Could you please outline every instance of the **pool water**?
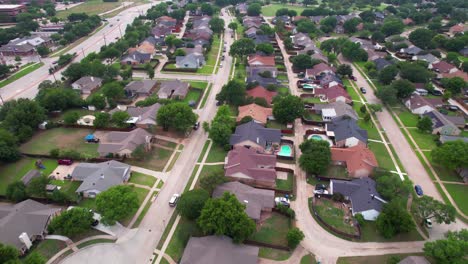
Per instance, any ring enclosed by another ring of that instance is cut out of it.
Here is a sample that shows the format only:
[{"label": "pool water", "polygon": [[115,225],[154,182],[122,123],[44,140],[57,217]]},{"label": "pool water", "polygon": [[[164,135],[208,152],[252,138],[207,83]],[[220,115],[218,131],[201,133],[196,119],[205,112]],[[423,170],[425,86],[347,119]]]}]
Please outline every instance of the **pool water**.
[{"label": "pool water", "polygon": [[278,155],[283,156],[288,156],[288,157],[292,156],[292,150],[291,146],[287,145],[282,145],[280,148],[280,150],[278,154]]},{"label": "pool water", "polygon": [[313,135],[309,138],[311,139],[319,141],[323,140],[321,136],[317,135]]}]

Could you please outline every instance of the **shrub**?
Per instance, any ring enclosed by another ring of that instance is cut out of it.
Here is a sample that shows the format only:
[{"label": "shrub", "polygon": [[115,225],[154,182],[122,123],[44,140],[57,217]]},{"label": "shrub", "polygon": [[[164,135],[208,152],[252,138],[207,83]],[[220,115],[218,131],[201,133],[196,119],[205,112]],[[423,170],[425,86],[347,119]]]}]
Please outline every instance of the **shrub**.
[{"label": "shrub", "polygon": [[49,154],[52,158],[56,158],[59,157],[60,153],[60,150],[57,148],[52,149],[50,150]]},{"label": "shrub", "polygon": [[297,246],[304,238],[305,237],[303,233],[299,228],[295,227],[295,228],[290,229],[287,234],[288,246],[292,249],[296,248]]}]

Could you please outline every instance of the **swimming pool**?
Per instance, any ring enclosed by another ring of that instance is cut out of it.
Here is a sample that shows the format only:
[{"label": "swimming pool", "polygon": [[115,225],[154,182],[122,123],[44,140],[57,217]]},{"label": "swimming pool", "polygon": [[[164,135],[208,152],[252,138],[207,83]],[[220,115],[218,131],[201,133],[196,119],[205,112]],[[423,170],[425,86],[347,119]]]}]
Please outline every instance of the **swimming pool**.
[{"label": "swimming pool", "polygon": [[328,137],[328,136],[320,134],[312,134],[308,136],[308,139],[311,139],[317,141],[327,141],[331,147],[333,144],[333,143]]},{"label": "swimming pool", "polygon": [[323,140],[321,136],[317,135],[312,135],[308,138],[311,139],[319,141]]},{"label": "swimming pool", "polygon": [[284,156],[291,157],[292,155],[292,150],[291,146],[287,145],[281,145],[280,150],[278,153],[279,156]]}]

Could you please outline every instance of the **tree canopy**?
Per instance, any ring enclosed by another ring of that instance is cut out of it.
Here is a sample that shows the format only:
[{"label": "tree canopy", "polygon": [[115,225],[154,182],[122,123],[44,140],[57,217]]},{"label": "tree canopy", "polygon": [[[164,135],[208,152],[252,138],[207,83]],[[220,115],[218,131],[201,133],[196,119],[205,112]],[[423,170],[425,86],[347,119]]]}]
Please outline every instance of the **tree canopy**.
[{"label": "tree canopy", "polygon": [[433,47],[433,43],[431,41],[434,36],[434,32],[428,29],[422,28],[418,28],[410,33],[409,35],[409,39],[413,44],[422,49],[427,49]]},{"label": "tree canopy", "polygon": [[449,231],[445,239],[427,242],[425,243],[423,248],[425,255],[435,259],[437,263],[444,264],[459,264],[466,263],[466,259],[468,250],[468,229],[463,229],[458,232],[453,232]]},{"label": "tree canopy", "polygon": [[427,116],[424,116],[418,120],[417,124],[417,128],[422,132],[427,133],[431,133],[432,131],[432,127],[433,125],[432,120],[431,118]]},{"label": "tree canopy", "polygon": [[216,115],[212,121],[209,130],[209,136],[213,141],[216,144],[223,147],[229,145],[229,139],[232,133],[232,131],[235,125],[235,121],[232,117],[231,111],[228,105],[223,105],[219,107]]},{"label": "tree canopy", "polygon": [[329,144],[325,141],[319,141],[310,139],[305,141],[299,146],[302,152],[302,154],[299,159],[299,163],[300,167],[306,171],[307,173],[320,175],[326,172],[329,165],[331,161],[331,153]]},{"label": "tree canopy", "polygon": [[138,198],[136,193],[133,189],[134,187],[126,185],[119,185],[110,188],[107,190],[98,194],[96,198],[96,202],[97,210],[101,215],[102,217],[101,221],[105,224],[112,225],[130,215],[134,213],[134,211],[138,209],[139,205]]},{"label": "tree canopy", "polygon": [[433,161],[451,169],[461,168],[467,164],[468,164],[468,143],[460,140],[456,141],[447,142],[436,148],[432,150],[431,154]]},{"label": "tree canopy", "polygon": [[215,171],[204,177],[200,179],[200,187],[206,190],[210,194],[212,193],[217,186],[223,183],[227,182],[227,179],[222,172],[217,172]]},{"label": "tree canopy", "polygon": [[218,17],[215,17],[211,19],[209,23],[210,28],[216,33],[222,33],[220,32],[224,31],[225,24],[224,20]]},{"label": "tree canopy", "polygon": [[162,126],[166,130],[172,128],[178,131],[183,132],[187,132],[195,123],[197,119],[196,114],[192,110],[192,109],[188,104],[181,102],[172,103],[162,106],[159,110],[157,114],[157,123]]},{"label": "tree canopy", "polygon": [[253,40],[249,38],[241,38],[241,39],[234,41],[230,48],[229,55],[240,58],[241,59],[250,54],[255,53],[255,44]]},{"label": "tree canopy", "polygon": [[59,234],[70,237],[83,233],[90,229],[93,222],[93,213],[89,210],[85,208],[79,208],[75,207],[75,208],[62,212],[59,216],[53,218],[48,227],[49,232]]},{"label": "tree canopy", "polygon": [[235,79],[233,79],[223,86],[220,92],[216,95],[216,99],[219,101],[226,102],[230,105],[237,106],[239,106],[243,104],[245,100],[246,92],[246,88],[245,83]]},{"label": "tree canopy", "polygon": [[299,97],[291,95],[280,97],[275,98],[275,102],[273,106],[273,115],[277,121],[284,124],[293,122],[297,118],[301,117],[304,112],[304,105],[303,101]]},{"label": "tree canopy", "polygon": [[261,13],[261,5],[258,3],[252,3],[248,5],[247,11],[247,15],[250,16],[259,16]]},{"label": "tree canopy", "polygon": [[6,198],[14,202],[20,202],[28,198],[27,197],[26,187],[22,181],[17,181],[8,185],[6,191]]},{"label": "tree canopy", "polygon": [[406,210],[406,206],[402,204],[402,202],[397,199],[395,199],[384,205],[382,211],[379,215],[376,222],[377,229],[382,236],[386,238],[390,238],[398,234],[402,233],[406,233],[410,231],[416,227],[411,216]]},{"label": "tree canopy", "polygon": [[200,215],[203,208],[206,202],[210,197],[209,193],[203,189],[195,189],[184,193],[181,196],[176,209],[183,216],[189,219],[193,220],[197,219]]},{"label": "tree canopy", "polygon": [[23,142],[31,137],[33,133],[37,128],[39,124],[43,122],[46,118],[45,109],[38,104],[38,102],[27,99],[19,99],[17,100],[11,100],[6,102],[0,110],[0,121],[2,122],[2,126],[12,133],[17,137],[20,142]]},{"label": "tree canopy", "polygon": [[383,198],[388,200],[392,200],[399,197],[407,197],[412,189],[412,183],[408,180],[402,181],[398,176],[388,173],[388,174],[377,177],[376,182],[376,188],[378,192]]},{"label": "tree canopy", "polygon": [[437,200],[430,196],[426,195],[414,201],[416,210],[415,211],[418,216],[422,219],[434,219],[437,223],[441,224],[442,223],[449,224],[455,221],[456,211],[454,207],[449,204],[445,204]]}]

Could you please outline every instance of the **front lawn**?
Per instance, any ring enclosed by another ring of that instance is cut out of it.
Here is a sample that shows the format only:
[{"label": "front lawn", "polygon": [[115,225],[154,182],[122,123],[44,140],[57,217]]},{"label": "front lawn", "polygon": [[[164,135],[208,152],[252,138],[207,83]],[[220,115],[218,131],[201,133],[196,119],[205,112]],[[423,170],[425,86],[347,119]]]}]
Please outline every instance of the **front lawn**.
[{"label": "front lawn", "polygon": [[213,35],[213,40],[212,44],[211,49],[206,56],[206,64],[201,68],[197,69],[197,73],[204,74],[212,74],[216,66],[216,63],[219,52],[220,46],[220,41],[219,37],[217,34]]},{"label": "front lawn", "polygon": [[202,95],[203,91],[199,89],[190,89],[187,95],[186,96],[182,101],[183,102],[187,103],[187,104],[192,101],[195,102],[195,103],[194,107],[196,108],[199,102],[200,98]]},{"label": "front lawn", "polygon": [[81,181],[72,181],[66,180],[68,181],[62,180],[52,180],[51,183],[52,184],[59,186],[60,186],[60,191],[68,195],[68,197],[69,197],[75,200],[78,200],[79,197],[76,191],[78,188],[82,183]]},{"label": "front lawn", "polygon": [[137,166],[157,171],[162,171],[167,163],[173,151],[158,147],[153,147],[151,151],[147,153],[146,154],[144,159],[140,161],[141,160],[128,160],[127,163],[131,165]]},{"label": "front lawn", "polygon": [[458,184],[444,184],[445,187],[453,199],[460,210],[466,215],[468,215],[468,210],[467,195],[468,187],[464,185]]},{"label": "front lawn", "polygon": [[358,122],[359,127],[363,129],[367,130],[368,136],[369,139],[378,140],[382,140],[379,133],[378,132],[377,128],[375,127],[373,122],[369,121],[370,122],[366,122],[362,119],[359,119]]},{"label": "front lawn", "polygon": [[264,16],[268,17],[272,17],[276,16],[276,11],[283,8],[287,8],[289,10],[295,10],[299,16],[301,13],[305,8],[306,7],[298,6],[294,6],[283,4],[271,4],[269,5],[263,6],[261,12],[263,15]]},{"label": "front lawn", "polygon": [[271,248],[260,247],[259,254],[258,256],[261,258],[272,259],[270,260],[283,261],[289,259],[292,253],[293,252],[289,251],[279,250]]},{"label": "front lawn", "polygon": [[228,152],[223,148],[213,143],[213,144],[207,157],[206,162],[209,163],[220,162],[224,162]]},{"label": "front lawn", "polygon": [[73,150],[89,157],[98,157],[99,153],[97,152],[98,144],[92,143],[86,143],[84,139],[86,135],[94,133],[93,130],[89,129],[59,128],[55,128],[37,132],[31,139],[20,147],[21,152],[33,154],[42,154],[49,155],[50,151],[57,148],[64,150]]},{"label": "front lawn", "polygon": [[337,261],[337,264],[365,264],[386,263],[396,263],[399,261],[395,262],[391,262],[392,259],[396,259],[403,260],[405,257],[410,256],[423,256],[423,254],[421,253],[410,253],[406,254],[390,254],[386,255],[368,256],[346,257],[339,257]]},{"label": "front lawn", "polygon": [[395,167],[391,158],[384,144],[383,143],[375,142],[368,142],[368,147],[374,154],[377,160],[379,167],[389,170],[395,170]]},{"label": "front lawn", "polygon": [[294,176],[292,173],[288,173],[287,178],[287,180],[278,179],[277,177],[276,182],[276,189],[281,190],[288,191],[292,191],[293,189],[293,184]]},{"label": "front lawn", "polygon": [[199,183],[200,179],[214,173],[219,173],[224,174],[224,165],[204,165],[200,173],[198,180]]},{"label": "front lawn", "polygon": [[269,244],[287,246],[287,240],[286,236],[291,226],[290,218],[277,213],[272,213],[271,217],[266,220],[261,226],[260,229],[255,232],[250,238],[251,240]]},{"label": "front lawn", "polygon": [[398,114],[398,117],[401,121],[405,127],[416,127],[419,119],[417,115],[410,113],[412,112],[407,111],[403,111]]},{"label": "front lawn", "polygon": [[156,178],[145,174],[133,171],[131,174],[131,176],[129,182],[132,183],[143,185],[145,185],[149,187],[152,187],[156,181]]},{"label": "front lawn", "polygon": [[409,132],[420,149],[427,149],[431,150],[435,148],[437,145],[436,146],[436,141],[438,138],[438,136],[421,132],[417,129],[408,129]]},{"label": "front lawn", "polygon": [[61,250],[65,248],[66,247],[66,243],[64,241],[58,240],[47,239],[39,242],[33,246],[31,250],[28,255],[34,253],[32,252],[36,252],[38,253],[48,260]]},{"label": "front lawn", "polygon": [[[320,199],[315,206],[315,209],[317,213],[321,218],[325,222],[336,229],[349,234],[355,234],[356,231],[355,228],[348,223],[345,223],[345,218],[344,209],[335,207],[335,205],[333,201],[326,199]],[[336,206],[342,206],[337,204]]]},{"label": "front lawn", "polygon": [[366,221],[364,225],[361,225],[361,242],[391,242],[414,241],[422,241],[423,239],[416,229],[414,229],[408,233],[399,234],[394,237],[390,239],[387,239],[380,235],[377,229],[375,221]]},{"label": "front lawn", "polygon": [[432,161],[431,152],[429,151],[424,151],[423,153],[431,164],[440,179],[443,181],[463,182],[463,179],[457,174],[455,170],[452,170],[447,168]]},{"label": "front lawn", "polygon": [[[141,188],[135,187],[133,187],[133,191],[137,194],[139,205],[139,207],[143,204],[143,202],[147,195],[149,191],[149,190]],[[138,208],[137,208],[128,217],[119,221],[122,225],[127,226],[129,225],[135,214],[139,208]]]},{"label": "front lawn", "polygon": [[191,221],[183,217],[182,217],[179,222],[177,226],[170,242],[166,250],[167,254],[172,257],[172,259],[178,263],[181,259],[185,248],[191,236],[202,236],[203,234],[199,228],[195,221]]},{"label": "front lawn", "polygon": [[207,87],[208,83],[204,81],[190,81],[188,82],[192,88],[200,89],[204,90]]},{"label": "front lawn", "polygon": [[[29,158],[23,158],[18,161],[13,163],[2,164],[0,168],[0,195],[5,195],[6,191],[8,185],[16,181],[20,181],[23,176],[28,172],[33,169],[38,169],[34,166],[37,159]],[[42,162],[45,167],[45,169],[41,171],[43,175],[49,176],[52,172],[57,166],[57,161],[49,159],[42,159]]]},{"label": "front lawn", "polygon": [[308,254],[310,255],[306,255],[302,257],[300,264],[315,264],[317,263],[314,255]]}]

